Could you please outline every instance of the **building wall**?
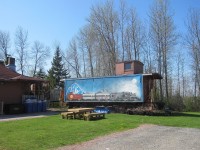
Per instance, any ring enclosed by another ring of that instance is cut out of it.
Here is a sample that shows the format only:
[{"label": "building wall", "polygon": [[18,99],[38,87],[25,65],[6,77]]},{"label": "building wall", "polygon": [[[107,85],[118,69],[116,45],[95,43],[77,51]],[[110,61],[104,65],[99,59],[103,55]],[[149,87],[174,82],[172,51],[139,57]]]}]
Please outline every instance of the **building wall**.
[{"label": "building wall", "polygon": [[22,96],[26,91],[26,85],[22,82],[5,82],[2,84],[0,84],[0,101],[3,101],[5,105],[6,104],[21,104],[22,102]]},{"label": "building wall", "polygon": [[[139,61],[128,61],[124,62],[121,62],[116,64],[116,75],[131,74],[142,74],[143,72],[143,63],[142,63]],[[124,67],[126,63],[131,63],[131,69],[125,70],[125,67]]]},{"label": "building wall", "polygon": [[[129,69],[131,70],[124,70],[124,73],[122,74],[134,74],[133,71],[134,73],[134,69]],[[135,74],[136,74],[136,73],[135,72]]]},{"label": "building wall", "polygon": [[143,64],[142,63],[138,61],[135,61],[133,62],[134,74],[142,74],[143,72]]},{"label": "building wall", "polygon": [[116,65],[116,75],[120,75],[125,74],[124,71],[124,63],[119,63],[117,64]]},{"label": "building wall", "polygon": [[152,101],[152,99],[151,94],[152,96],[151,92],[153,89],[153,81],[152,77],[148,76],[150,77],[146,76],[143,76],[143,86],[144,98],[144,102],[147,103],[151,103]]}]

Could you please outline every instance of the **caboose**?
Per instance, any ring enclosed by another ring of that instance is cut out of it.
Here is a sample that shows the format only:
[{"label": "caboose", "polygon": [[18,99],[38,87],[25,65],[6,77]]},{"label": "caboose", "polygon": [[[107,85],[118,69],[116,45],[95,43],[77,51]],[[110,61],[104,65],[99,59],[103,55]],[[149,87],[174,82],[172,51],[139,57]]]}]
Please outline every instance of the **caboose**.
[{"label": "caboose", "polygon": [[121,62],[116,64],[116,75],[114,76],[95,77],[89,78],[71,78],[65,80],[64,92],[65,102],[68,103],[69,107],[75,107],[73,106],[82,107],[93,107],[101,105],[107,106],[111,106],[115,105],[119,106],[124,107],[143,105],[147,105],[151,106],[154,100],[153,92],[155,94],[155,85],[157,79],[162,79],[161,75],[157,73],[153,73],[143,74],[143,64],[139,61],[127,61],[125,62]]}]

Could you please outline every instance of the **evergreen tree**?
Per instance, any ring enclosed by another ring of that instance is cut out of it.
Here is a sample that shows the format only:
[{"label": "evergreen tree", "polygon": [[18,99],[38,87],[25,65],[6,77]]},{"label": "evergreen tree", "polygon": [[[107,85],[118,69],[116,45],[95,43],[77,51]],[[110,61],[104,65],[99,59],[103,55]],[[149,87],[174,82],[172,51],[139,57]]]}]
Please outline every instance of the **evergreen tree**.
[{"label": "evergreen tree", "polygon": [[42,78],[40,79],[45,79],[46,75],[46,74],[42,68],[40,68],[38,72],[37,70],[35,77]]},{"label": "evergreen tree", "polygon": [[60,51],[61,51],[59,46],[57,46],[56,49],[54,57],[52,63],[51,62],[52,66],[51,68],[48,72],[48,79],[50,83],[50,87],[53,88],[60,88],[62,87],[63,89],[64,85],[62,81],[61,83],[61,79],[69,78],[70,76],[68,70],[64,68],[64,66],[62,62],[62,57],[60,53]]},{"label": "evergreen tree", "polygon": [[52,90],[54,88],[56,84],[55,77],[53,75],[53,71],[51,68],[48,72],[47,80],[49,81],[49,85]]}]

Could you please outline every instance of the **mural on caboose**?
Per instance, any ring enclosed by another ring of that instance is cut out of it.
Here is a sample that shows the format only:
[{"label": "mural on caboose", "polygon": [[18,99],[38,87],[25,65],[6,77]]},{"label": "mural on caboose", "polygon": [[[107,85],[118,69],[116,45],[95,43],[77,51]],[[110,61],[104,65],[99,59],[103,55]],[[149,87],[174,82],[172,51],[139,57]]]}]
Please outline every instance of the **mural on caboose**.
[{"label": "mural on caboose", "polygon": [[96,78],[76,79],[67,79],[65,82],[65,101],[100,101],[119,102],[123,101],[136,102],[143,102],[143,87],[142,76],[140,75],[128,75],[124,76],[116,76],[108,77]]}]

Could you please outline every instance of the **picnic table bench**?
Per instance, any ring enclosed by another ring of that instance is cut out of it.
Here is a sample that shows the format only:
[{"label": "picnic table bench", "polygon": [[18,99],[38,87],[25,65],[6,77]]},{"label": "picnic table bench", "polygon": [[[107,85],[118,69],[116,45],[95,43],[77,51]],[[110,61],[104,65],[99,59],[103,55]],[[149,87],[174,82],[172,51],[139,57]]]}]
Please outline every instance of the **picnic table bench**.
[{"label": "picnic table bench", "polygon": [[63,112],[62,114],[61,112],[62,119],[66,119],[64,118],[68,119],[70,118],[74,119],[74,113],[72,112]]},{"label": "picnic table bench", "polygon": [[105,113],[88,113],[84,114],[83,118],[84,116],[84,120],[90,121],[92,119],[98,119],[105,118]]},{"label": "picnic table bench", "polygon": [[65,112],[61,113],[62,118],[65,119],[65,118],[68,119],[82,119],[84,115],[84,114],[89,113],[94,109],[92,108],[75,108],[73,109],[68,109],[68,112]]}]

